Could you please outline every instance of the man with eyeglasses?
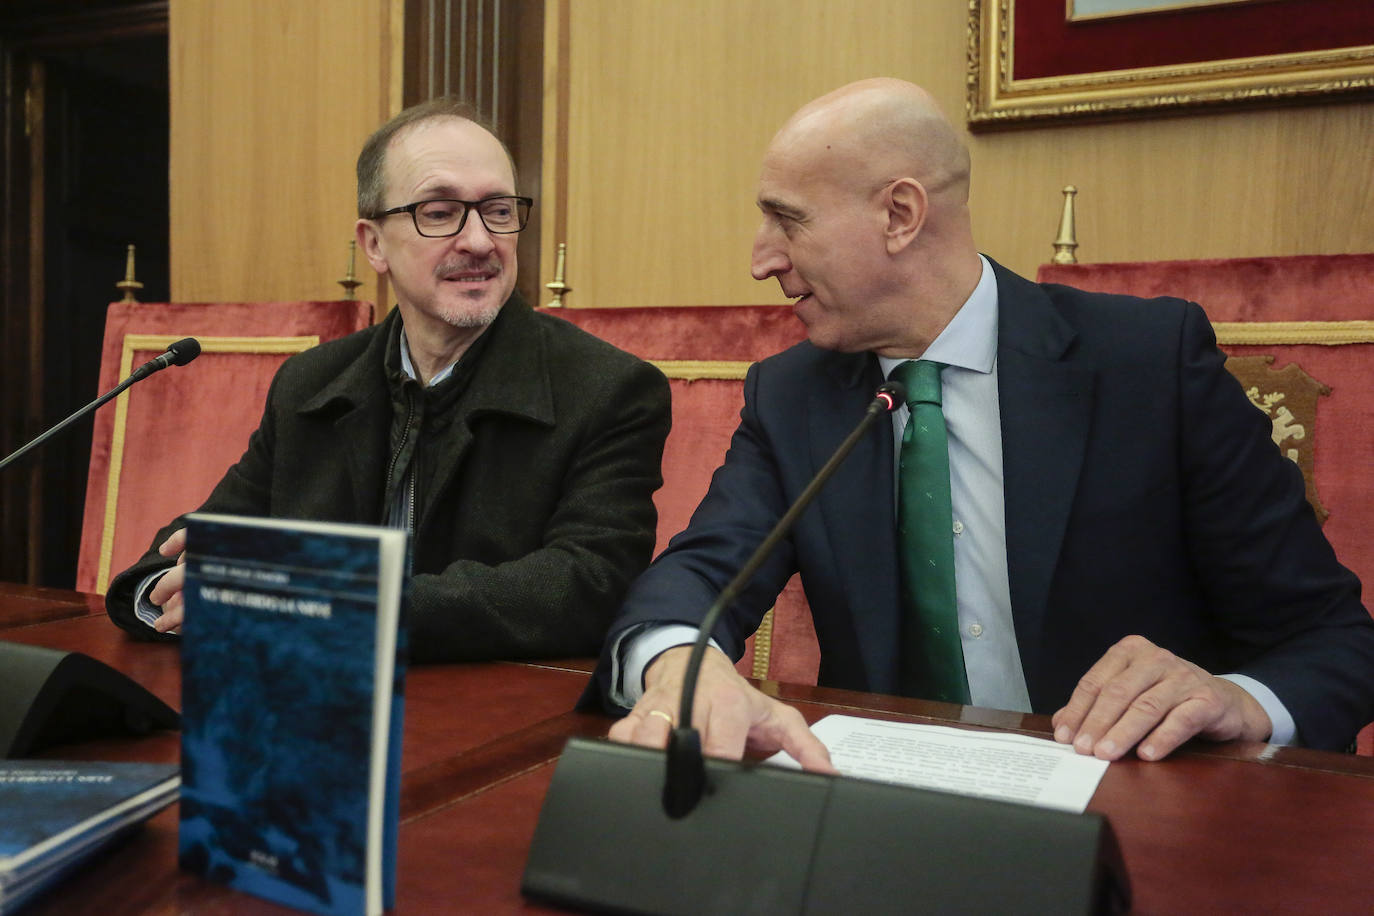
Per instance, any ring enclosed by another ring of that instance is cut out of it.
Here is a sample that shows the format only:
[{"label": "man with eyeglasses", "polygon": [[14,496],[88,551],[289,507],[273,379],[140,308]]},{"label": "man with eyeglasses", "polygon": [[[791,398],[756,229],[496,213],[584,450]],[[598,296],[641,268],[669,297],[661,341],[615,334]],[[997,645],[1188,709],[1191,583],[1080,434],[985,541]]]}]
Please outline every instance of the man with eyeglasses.
[{"label": "man with eyeglasses", "polygon": [[[261,425],[200,511],[393,525],[412,532],[410,648],[416,662],[594,655],[629,582],[647,565],[656,536],[652,493],[661,485],[660,460],[670,423],[669,386],[660,371],[555,317],[535,313],[515,295],[517,234],[526,226],[534,201],[517,194],[514,165],[505,147],[460,103],[437,99],[400,112],[368,138],[357,161],[358,244],[375,270],[390,281],[397,307],[378,325],[287,359],[273,381]],[[184,526],[180,518],[159,532],[146,556],[112,582],[106,604],[114,622],[140,637],[172,640],[182,622]]]}]

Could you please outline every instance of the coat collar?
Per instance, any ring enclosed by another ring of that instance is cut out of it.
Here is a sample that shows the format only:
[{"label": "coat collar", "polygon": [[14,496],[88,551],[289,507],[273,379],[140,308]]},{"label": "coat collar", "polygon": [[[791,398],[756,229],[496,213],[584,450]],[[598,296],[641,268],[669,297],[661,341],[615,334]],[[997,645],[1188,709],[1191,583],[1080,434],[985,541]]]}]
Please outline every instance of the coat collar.
[{"label": "coat collar", "polygon": [[[516,297],[504,305],[486,334],[491,336],[477,355],[479,363],[463,397],[467,422],[454,429],[446,457],[447,472],[436,480],[435,496],[429,500],[416,530],[422,530],[443,489],[450,485],[473,438],[471,421],[482,414],[503,414],[550,427],[555,423],[553,384],[537,316]],[[365,349],[298,409],[300,413],[333,415],[333,427],[353,486],[360,518],[380,512],[377,505],[384,487],[385,464],[388,458],[385,439],[393,408],[385,368],[386,348],[396,342],[392,330],[402,319],[396,309],[375,329]],[[376,441],[381,434],[381,448],[359,445]]]},{"label": "coat collar", "polygon": [[555,422],[554,387],[546,339],[540,332],[539,319],[523,301],[513,297],[505,305],[487,333],[492,335],[466,399],[473,417],[486,413],[502,413],[523,418],[545,426],[553,426]]},{"label": "coat collar", "polygon": [[[522,417],[549,427],[554,423],[553,381],[550,377],[543,339],[534,313],[514,296],[503,307],[484,335],[491,335],[481,353],[475,354],[481,360],[465,398],[472,414],[498,412]],[[393,308],[381,324],[363,352],[301,406],[300,413],[313,413],[339,406],[350,412],[360,409],[379,396],[385,399],[384,352],[394,339],[393,326],[402,322],[399,310]]]}]

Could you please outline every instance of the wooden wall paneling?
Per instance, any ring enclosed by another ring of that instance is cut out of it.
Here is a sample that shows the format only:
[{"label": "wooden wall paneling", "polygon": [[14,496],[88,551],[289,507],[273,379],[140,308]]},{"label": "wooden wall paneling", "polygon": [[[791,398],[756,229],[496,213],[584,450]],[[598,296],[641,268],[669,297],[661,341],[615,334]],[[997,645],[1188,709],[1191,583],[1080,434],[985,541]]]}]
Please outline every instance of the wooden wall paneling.
[{"label": "wooden wall paneling", "polygon": [[610,306],[775,303],[783,301],[775,283],[758,283],[749,276],[750,248],[759,217],[753,200],[762,151],[788,115],[809,98],[856,78],[909,71],[912,59],[945,60],[930,88],[954,95],[962,91],[962,47],[932,44],[931,19],[954,27],[963,13],[951,5],[883,1],[848,6],[819,0],[737,3],[715,0],[693,3],[631,4],[580,1],[570,4],[567,215],[571,306]]},{"label": "wooden wall paneling", "polygon": [[973,210],[976,236],[984,250],[1026,275],[1050,258],[1062,185],[1075,184],[1080,261],[1103,261],[1359,252],[1374,250],[1374,174],[1367,166],[1369,136],[1374,135],[1374,104],[1340,104],[1040,129],[974,138]]},{"label": "wooden wall paneling", "polygon": [[[556,201],[543,209],[541,283],[550,280],[557,241],[568,242],[569,306],[779,303],[775,283],[756,284],[748,275],[749,250],[757,219],[753,199],[761,152],[782,121],[804,101],[853,79],[884,74],[909,79],[929,88],[956,124],[963,124],[968,12],[962,5],[887,0],[845,5],[818,0],[777,0],[626,3],[615,0],[547,0],[545,86],[545,197]],[[1063,184],[1078,186],[1079,258],[1097,261],[1374,251],[1374,171],[1368,168],[1368,137],[1374,134],[1374,102],[1308,103],[1293,107],[1016,130],[968,137],[973,163],[972,216],[981,249],[1027,276],[1052,255]],[[562,86],[567,98],[562,112],[556,108]]]},{"label": "wooden wall paneling", "polygon": [[[354,163],[363,139],[392,111],[399,40],[396,0],[237,0],[233,4],[174,0],[170,4],[172,298],[179,301],[333,299],[343,295],[337,279],[343,276],[356,213]],[[365,281],[357,296],[385,302],[387,298],[361,256],[356,271]]]},{"label": "wooden wall paneling", "polygon": [[[541,211],[542,87],[538,78],[543,66],[544,3],[525,0],[405,0],[404,103],[408,105],[432,98],[447,96],[467,100],[492,125],[515,159],[518,192],[536,199],[536,212]],[[538,262],[541,223],[536,217],[520,235],[517,258],[520,266],[517,288],[531,304],[540,304]]]},{"label": "wooden wall paneling", "polygon": [[541,98],[542,105],[541,132],[543,153],[540,164],[541,202],[531,221],[539,223],[540,235],[537,300],[541,304],[549,304],[551,298],[546,292],[546,284],[556,277],[556,255],[558,244],[567,240],[568,113],[571,58],[570,37],[570,0],[548,0],[545,4]]}]

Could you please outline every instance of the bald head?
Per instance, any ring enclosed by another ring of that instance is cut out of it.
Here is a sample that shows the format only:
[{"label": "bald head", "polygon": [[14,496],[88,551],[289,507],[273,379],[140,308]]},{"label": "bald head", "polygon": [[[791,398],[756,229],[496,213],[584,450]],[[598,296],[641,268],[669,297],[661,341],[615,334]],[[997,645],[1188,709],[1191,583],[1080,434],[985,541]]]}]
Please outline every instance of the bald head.
[{"label": "bald head", "polygon": [[787,121],[769,145],[760,175],[758,203],[764,217],[756,234],[750,272],[758,279],[776,278],[817,346],[846,351],[866,350],[892,356],[920,355],[970,294],[982,273],[968,211],[969,155],[958,134],[926,90],[897,79],[870,79],[844,86],[805,105]]},{"label": "bald head", "polygon": [[784,148],[806,154],[813,168],[828,172],[835,181],[871,187],[899,177],[911,177],[921,182],[928,195],[943,195],[959,206],[968,202],[969,155],[960,138],[928,92],[912,83],[892,78],[875,78],[852,83],[811,101],[792,116],[770,143],[770,153]]}]

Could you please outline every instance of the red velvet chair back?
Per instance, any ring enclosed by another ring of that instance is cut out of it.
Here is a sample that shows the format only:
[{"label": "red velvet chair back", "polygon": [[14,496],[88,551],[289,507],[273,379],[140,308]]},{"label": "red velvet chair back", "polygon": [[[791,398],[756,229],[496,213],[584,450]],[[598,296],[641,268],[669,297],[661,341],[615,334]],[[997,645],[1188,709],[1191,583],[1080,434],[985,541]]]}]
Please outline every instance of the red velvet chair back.
[{"label": "red velvet chair back", "polygon": [[[803,340],[806,333],[787,306],[732,306],[728,307],[575,308],[543,309],[657,365],[669,378],[673,401],[673,427],[666,444],[663,465],[664,485],[654,498],[659,513],[657,550],[661,550],[672,536],[683,529],[707,489],[712,474],[722,461],[743,405],[743,381],[748,365]],[[814,685],[820,657],[809,610],[798,579],[794,576],[751,641],[737,668],[747,676]]]},{"label": "red velvet chair back", "polygon": [[[1374,585],[1374,476],[1374,312],[1374,254],[1360,254],[1041,266],[1038,279],[1093,290],[1148,296],[1171,295],[1197,301],[1209,315],[1230,368],[1251,393],[1252,400],[1273,419],[1275,441],[1306,473],[1309,499],[1323,521],[1323,529],[1342,562],[1360,576],[1368,596]],[[1371,752],[1369,731],[1361,737],[1361,751]]]},{"label": "red velvet chair back", "polygon": [[98,391],[111,390],[136,367],[160,354],[169,343],[187,336],[197,337],[203,350],[199,358],[186,366],[167,369],[133,386],[96,414],[76,584],[78,590],[103,594],[111,578],[143,554],[156,531],[172,519],[200,505],[231,464],[240,456],[260,419],[269,383],[278,366],[291,354],[371,325],[373,304],[359,301],[330,302],[171,304],[115,303],[108,308]]}]

